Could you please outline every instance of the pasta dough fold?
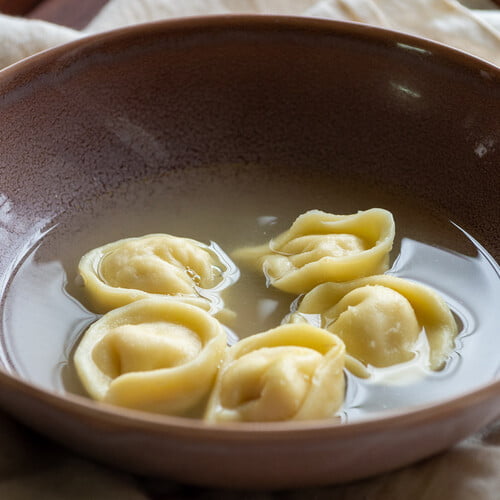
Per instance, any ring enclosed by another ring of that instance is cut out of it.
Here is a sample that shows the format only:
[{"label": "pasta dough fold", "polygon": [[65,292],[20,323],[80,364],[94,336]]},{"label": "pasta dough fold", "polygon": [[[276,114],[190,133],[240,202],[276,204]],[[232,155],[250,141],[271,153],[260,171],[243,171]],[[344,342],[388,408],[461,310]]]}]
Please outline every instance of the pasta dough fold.
[{"label": "pasta dough fold", "polygon": [[270,284],[284,291],[297,294],[308,292],[318,284],[331,281],[347,281],[368,275],[381,273],[388,269],[389,252],[392,248],[395,231],[395,224],[391,213],[386,210],[376,208],[350,215],[335,215],[316,210],[309,211],[299,216],[289,229],[266,244],[256,247],[239,249],[232,254],[233,258],[263,271]]},{"label": "pasta dough fold", "polygon": [[232,283],[238,278],[238,270],[221,249],[215,246],[210,247],[195,240],[163,234],[153,234],[137,238],[130,238],[117,241],[92,250],[82,257],[79,264],[79,272],[83,279],[86,294],[92,310],[99,313],[104,313],[137,300],[152,296],[165,295],[176,296],[192,304],[214,312],[222,308],[222,301],[216,293]]},{"label": "pasta dough fold", "polygon": [[85,333],[75,353],[74,360],[77,372],[86,390],[94,399],[125,407],[166,414],[184,414],[206,398],[212,387],[219,366],[224,356],[226,345],[226,333],[221,324],[208,313],[197,307],[166,297],[158,297],[138,301],[109,312],[91,326]]},{"label": "pasta dough fold", "polygon": [[304,296],[298,308],[299,313],[321,315],[321,323],[324,328],[340,337],[345,342],[347,353],[366,365],[384,367],[408,361],[415,355],[415,344],[423,328],[429,345],[429,366],[433,371],[443,368],[447,357],[454,348],[454,340],[458,331],[455,320],[449,308],[441,296],[426,286],[404,279],[386,275],[377,275],[363,278],[345,283],[326,283],[318,286]]},{"label": "pasta dough fold", "polygon": [[326,331],[307,324],[292,324],[278,327],[269,331],[243,339],[229,349],[225,362],[221,368],[205,414],[205,419],[210,422],[245,421],[277,421],[315,419],[333,416],[343,402],[345,389],[345,382],[343,374],[345,347],[342,341],[336,336]]}]

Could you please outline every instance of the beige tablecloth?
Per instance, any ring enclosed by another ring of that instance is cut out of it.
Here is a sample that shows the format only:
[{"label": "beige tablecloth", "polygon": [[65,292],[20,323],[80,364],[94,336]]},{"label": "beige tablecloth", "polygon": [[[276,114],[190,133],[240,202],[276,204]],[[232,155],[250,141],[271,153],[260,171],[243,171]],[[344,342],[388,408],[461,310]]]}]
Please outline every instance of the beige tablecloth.
[{"label": "beige tablecloth", "polygon": [[[395,472],[353,484],[276,493],[256,492],[225,492],[188,487],[165,481],[153,482],[130,477],[83,459],[32,433],[0,413],[0,498],[5,500],[46,499],[124,499],[167,498],[260,499],[301,500],[307,498],[318,500],[334,498],[338,500],[354,499],[373,500],[409,499],[430,500],[500,500],[500,421],[461,443],[447,453]],[[111,0],[88,26],[81,32],[39,21],[20,19],[0,15],[0,68],[40,51],[97,32],[140,22],[190,15],[228,13],[273,13],[322,17],[358,21],[395,29],[430,38],[454,46],[500,66],[500,11],[488,0],[463,0],[462,4],[452,0]]]}]

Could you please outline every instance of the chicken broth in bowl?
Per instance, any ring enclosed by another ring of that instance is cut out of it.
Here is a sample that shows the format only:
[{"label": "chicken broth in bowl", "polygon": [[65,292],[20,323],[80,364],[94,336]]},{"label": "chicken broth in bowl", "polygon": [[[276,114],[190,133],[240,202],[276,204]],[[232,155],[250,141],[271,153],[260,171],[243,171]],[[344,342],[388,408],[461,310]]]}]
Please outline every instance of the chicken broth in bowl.
[{"label": "chicken broth in bowl", "polygon": [[[91,311],[78,270],[78,262],[86,252],[114,241],[160,233],[193,239],[231,255],[238,249],[266,243],[288,229],[298,216],[312,209],[319,209],[332,214],[353,214],[376,207],[384,208],[394,215],[396,234],[386,274],[430,287],[446,301],[459,329],[452,350],[438,371],[428,367],[429,347],[424,335],[420,335],[409,359],[386,366],[365,365],[365,376],[347,366],[345,400],[331,418],[351,422],[387,410],[402,409],[433,402],[462,393],[498,376],[500,365],[490,349],[495,337],[495,321],[490,312],[499,293],[498,267],[492,258],[472,236],[436,208],[401,190],[382,189],[353,178],[339,181],[334,174],[316,169],[289,169],[280,166],[235,164],[210,167],[173,170],[158,176],[133,180],[89,201],[78,213],[64,214],[46,226],[13,271],[3,301],[4,350],[8,367],[36,385],[62,393],[86,394],[76,374],[73,355],[84,333],[101,315]],[[263,275],[234,260],[231,285],[220,292],[229,314],[221,318],[229,345],[279,326],[300,309],[303,293],[290,293],[271,286]],[[204,411],[201,405],[185,416],[200,418]]]}]

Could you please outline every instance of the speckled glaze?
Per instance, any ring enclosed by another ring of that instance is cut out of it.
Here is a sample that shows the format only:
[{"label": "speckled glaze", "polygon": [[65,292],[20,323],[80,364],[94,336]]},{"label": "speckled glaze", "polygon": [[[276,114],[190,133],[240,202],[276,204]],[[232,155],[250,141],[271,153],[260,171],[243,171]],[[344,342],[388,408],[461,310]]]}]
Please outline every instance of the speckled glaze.
[{"label": "speckled glaze", "polygon": [[[0,226],[2,246],[0,253],[1,286],[4,291],[17,258],[47,225],[65,211],[78,211],[97,195],[108,193],[134,179],[157,176],[162,170],[236,162],[252,164],[281,165],[328,169],[387,189],[404,187],[423,201],[430,200],[477,237],[495,258],[499,259],[500,71],[489,64],[424,40],[360,25],[308,19],[246,16],[185,19],[135,27],[84,39],[31,58],[0,72]],[[327,484],[365,477],[399,467],[443,450],[500,415],[500,380],[453,400],[341,426],[321,422],[209,427],[201,422],[116,409],[76,396],[60,396],[40,389],[5,369],[0,372],[0,404],[24,423],[81,453],[133,472],[214,486],[275,488]],[[129,134],[131,148],[123,148],[124,134]],[[0,347],[0,363],[9,353]],[[117,128],[127,120],[137,126]],[[157,143],[169,145],[159,151]]]}]

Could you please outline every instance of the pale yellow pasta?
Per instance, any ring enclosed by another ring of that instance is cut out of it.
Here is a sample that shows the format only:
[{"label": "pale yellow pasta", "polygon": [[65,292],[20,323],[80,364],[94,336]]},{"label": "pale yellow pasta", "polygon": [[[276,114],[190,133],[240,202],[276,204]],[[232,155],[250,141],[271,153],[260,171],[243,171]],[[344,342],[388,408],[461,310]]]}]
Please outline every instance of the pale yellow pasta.
[{"label": "pale yellow pasta", "polygon": [[318,286],[305,295],[298,309],[299,313],[321,315],[321,325],[345,341],[347,353],[367,365],[378,367],[384,367],[408,361],[415,355],[415,345],[423,328],[429,345],[429,367],[434,371],[442,368],[454,347],[454,340],[458,331],[456,322],[446,303],[440,295],[430,288],[412,281],[386,275],[378,275],[363,278],[345,283],[326,283]]},{"label": "pale yellow pasta", "polygon": [[237,270],[228,257],[217,247],[212,248],[195,240],[163,234],[154,234],[136,238],[130,238],[117,241],[92,250],[82,257],[79,264],[79,272],[82,277],[88,302],[93,311],[103,313],[143,298],[161,295],[175,296],[207,310],[216,311],[222,309],[222,302],[217,292],[228,286],[237,279],[238,274]]},{"label": "pale yellow pasta", "polygon": [[376,208],[350,215],[335,215],[316,210],[309,211],[298,217],[289,229],[266,244],[258,247],[239,249],[232,254],[234,259],[263,271],[270,284],[284,291],[297,294],[308,292],[318,284],[331,281],[339,282],[352,280],[361,277],[384,272],[388,267],[389,252],[392,248],[395,231],[395,225],[391,212]]},{"label": "pale yellow pasta", "polygon": [[276,421],[318,419],[333,416],[343,403],[345,388],[344,372],[343,374],[345,347],[343,342],[336,336],[322,329],[306,324],[289,324],[243,339],[229,349],[226,359],[219,372],[216,383],[208,404],[205,420],[211,422],[260,421]]},{"label": "pale yellow pasta", "polygon": [[83,385],[91,397],[97,400],[125,407],[160,413],[180,415],[184,414],[203,402],[211,390],[219,366],[226,350],[226,333],[221,324],[208,313],[199,308],[168,297],[156,297],[135,302],[107,313],[90,327],[83,336],[76,350],[74,358],[76,370]]},{"label": "pale yellow pasta", "polygon": [[[308,314],[296,312],[292,312],[285,317],[282,322],[282,325],[289,324],[310,324],[319,328],[321,328],[322,319],[319,314]],[[347,352],[345,353],[345,368],[352,373],[361,378],[370,378],[370,373],[364,364]]]}]

